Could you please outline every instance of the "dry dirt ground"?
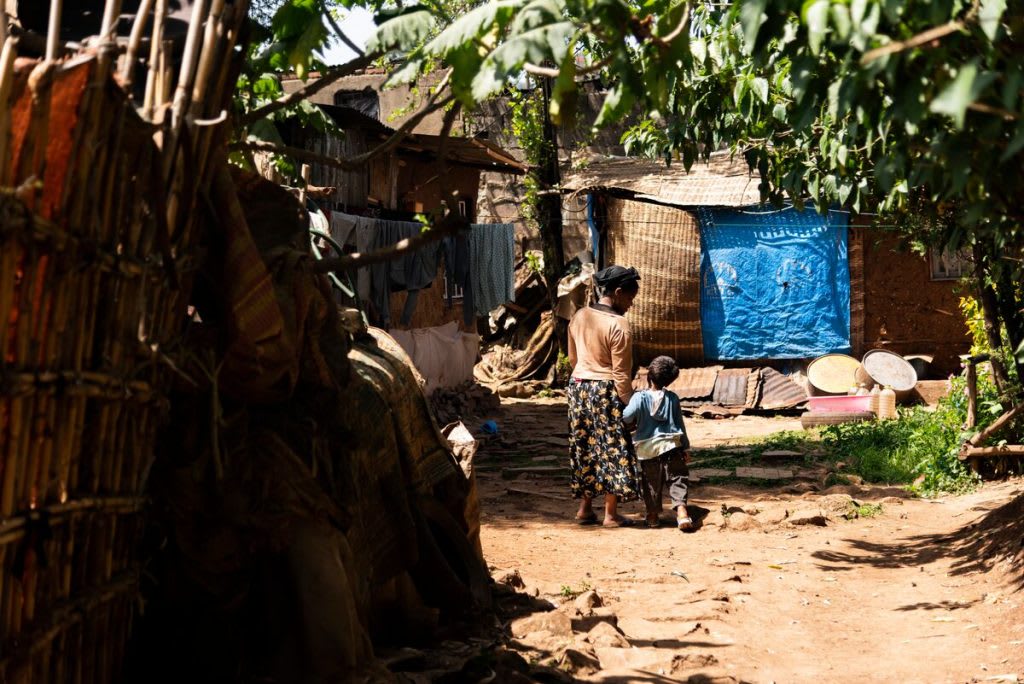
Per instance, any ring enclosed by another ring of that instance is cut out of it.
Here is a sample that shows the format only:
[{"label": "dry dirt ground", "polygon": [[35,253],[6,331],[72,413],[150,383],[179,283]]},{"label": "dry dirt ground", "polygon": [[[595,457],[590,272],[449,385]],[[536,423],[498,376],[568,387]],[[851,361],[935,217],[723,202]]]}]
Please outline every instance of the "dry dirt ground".
[{"label": "dry dirt ground", "polygon": [[[694,486],[691,502],[702,523],[696,532],[686,535],[668,525],[659,529],[607,529],[576,526],[567,487],[564,400],[504,400],[498,419],[500,434],[483,445],[477,457],[484,552],[495,578],[516,584],[515,571],[539,605],[548,601],[558,608],[510,620],[513,644],[529,661],[556,665],[589,682],[747,681],[752,682],[927,682],[1024,681],[1024,568],[1021,564],[1021,527],[1007,527],[1024,509],[1014,498],[1024,492],[1024,480],[989,484],[973,494],[930,501],[908,498],[898,488],[845,486],[825,489],[808,481],[787,481],[771,488],[729,484]],[[752,437],[800,427],[795,419],[744,417],[730,420],[686,421],[696,447],[747,441]],[[881,503],[881,512],[873,517],[846,519],[851,501]],[[626,505],[624,512],[640,518],[641,504]],[[523,465],[537,472],[506,471]]]}]

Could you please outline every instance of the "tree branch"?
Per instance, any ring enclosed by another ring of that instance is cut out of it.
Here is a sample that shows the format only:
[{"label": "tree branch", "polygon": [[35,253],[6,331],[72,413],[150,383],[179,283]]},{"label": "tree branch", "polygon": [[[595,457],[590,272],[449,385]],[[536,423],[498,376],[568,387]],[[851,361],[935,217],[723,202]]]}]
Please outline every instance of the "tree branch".
[{"label": "tree branch", "polygon": [[300,160],[315,162],[348,171],[360,169],[368,162],[377,156],[392,150],[428,115],[444,107],[455,98],[449,95],[443,99],[429,104],[407,120],[382,144],[362,154],[348,159],[329,157],[309,150],[262,141],[254,140],[233,143],[230,149],[240,151],[261,151],[288,155]]},{"label": "tree branch", "polygon": [[1020,119],[1020,115],[1014,112],[998,107],[976,102],[968,105],[968,109],[973,111],[1000,116],[1007,121],[1012,121]]},{"label": "tree branch", "polygon": [[927,30],[904,41],[896,41],[886,45],[869,51],[861,57],[860,64],[865,66],[876,60],[889,55],[915,48],[940,39],[966,28],[965,21],[953,21],[944,25]]},{"label": "tree branch", "polygon": [[240,127],[247,127],[256,121],[287,107],[310,97],[334,82],[363,69],[371,65],[377,55],[362,55],[361,56],[330,70],[314,81],[294,92],[281,97],[246,114],[239,120]]},{"label": "tree branch", "polygon": [[313,271],[323,273],[357,268],[393,260],[407,253],[414,252],[429,244],[455,234],[468,226],[466,219],[455,212],[450,213],[436,225],[427,229],[418,236],[401,240],[393,245],[368,253],[356,253],[323,259],[315,262]]},{"label": "tree branch", "polygon": [[352,41],[351,41],[336,22],[330,11],[325,12],[328,23],[332,29],[340,40],[350,49],[358,55],[363,56],[365,55],[365,51],[361,49]]},{"label": "tree branch", "polygon": [[667,46],[683,33],[688,25],[690,14],[690,4],[685,2],[683,13],[679,23],[673,31],[664,37],[651,36],[652,41],[662,46]]}]

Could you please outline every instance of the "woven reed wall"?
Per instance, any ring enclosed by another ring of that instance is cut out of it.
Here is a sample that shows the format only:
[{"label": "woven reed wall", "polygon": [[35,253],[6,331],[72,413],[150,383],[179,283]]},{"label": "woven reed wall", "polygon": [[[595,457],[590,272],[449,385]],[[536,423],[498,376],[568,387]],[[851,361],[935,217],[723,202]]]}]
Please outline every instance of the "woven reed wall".
[{"label": "woven reed wall", "polygon": [[704,362],[700,316],[700,230],[696,215],[676,208],[610,197],[607,203],[607,256],[604,264],[621,264],[637,268],[641,275],[641,289],[628,316],[633,332],[635,362],[645,364],[655,357],[664,354],[673,356],[680,365],[698,365]]},{"label": "woven reed wall", "polygon": [[[143,484],[164,410],[158,389],[168,381],[157,358],[177,334],[184,312],[196,224],[182,220],[171,234],[157,218],[166,202],[160,152],[152,142],[153,129],[142,121],[94,57],[41,68],[27,62],[14,73],[11,101],[0,103],[10,114],[10,134],[0,130],[8,147],[0,180],[0,200],[0,600],[0,682],[107,682],[117,679],[136,603]],[[41,177],[41,187],[25,180]]]}]

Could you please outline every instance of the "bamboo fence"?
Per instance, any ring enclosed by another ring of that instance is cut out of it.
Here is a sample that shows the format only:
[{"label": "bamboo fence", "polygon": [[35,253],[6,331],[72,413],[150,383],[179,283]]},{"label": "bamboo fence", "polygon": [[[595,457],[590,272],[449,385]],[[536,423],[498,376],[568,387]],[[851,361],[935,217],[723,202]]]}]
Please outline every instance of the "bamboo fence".
[{"label": "bamboo fence", "polygon": [[[19,41],[3,25],[0,64],[0,568],[0,682],[107,682],[118,678],[135,610],[139,572],[137,550],[142,530],[143,488],[154,450],[155,433],[166,413],[167,357],[183,321],[202,227],[196,202],[214,174],[211,151],[224,143],[225,121],[237,59],[231,59],[248,2],[197,0],[181,63],[176,67],[163,31],[167,0],[143,1],[127,42],[115,37],[121,1],[107,0],[101,33],[73,52],[59,42],[61,0],[51,0],[51,22],[44,59],[19,58]],[[143,101],[133,101],[127,88],[135,76],[145,80]]]}]

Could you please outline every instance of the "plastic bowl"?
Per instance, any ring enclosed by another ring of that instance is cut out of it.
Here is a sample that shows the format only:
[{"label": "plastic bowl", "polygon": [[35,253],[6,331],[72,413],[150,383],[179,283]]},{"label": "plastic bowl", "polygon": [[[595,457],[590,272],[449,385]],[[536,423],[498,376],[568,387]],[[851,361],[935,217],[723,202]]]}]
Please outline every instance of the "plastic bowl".
[{"label": "plastic bowl", "polygon": [[871,397],[868,395],[862,395],[858,396],[813,396],[808,398],[808,408],[811,412],[818,413],[870,411],[870,401]]}]

